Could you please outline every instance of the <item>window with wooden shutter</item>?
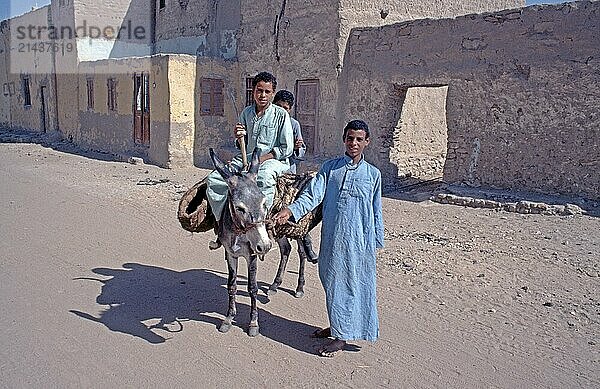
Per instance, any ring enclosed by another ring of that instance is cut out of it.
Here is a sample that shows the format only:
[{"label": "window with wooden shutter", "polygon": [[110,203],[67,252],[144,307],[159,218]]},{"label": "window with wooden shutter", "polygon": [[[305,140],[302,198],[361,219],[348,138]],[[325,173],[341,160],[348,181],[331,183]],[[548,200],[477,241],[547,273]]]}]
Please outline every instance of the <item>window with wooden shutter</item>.
[{"label": "window with wooden shutter", "polygon": [[108,110],[111,111],[116,111],[117,109],[117,102],[116,83],[117,85],[116,79],[110,77],[107,81],[107,89],[108,93],[107,98],[107,102]]},{"label": "window with wooden shutter", "polygon": [[245,102],[245,106],[248,106],[253,104],[254,103],[253,92],[253,79],[251,76],[250,78],[246,78],[246,92],[245,97],[246,101]]},{"label": "window with wooden shutter", "polygon": [[87,109],[89,110],[93,110],[94,108],[94,80],[88,77],[87,82]]},{"label": "window with wooden shutter", "polygon": [[28,76],[22,78],[22,85],[24,101],[24,106],[27,107],[32,105],[31,100],[30,83],[30,79]]},{"label": "window with wooden shutter", "polygon": [[200,114],[205,115],[224,116],[224,100],[223,93],[224,85],[223,80],[219,79],[206,78],[202,78],[200,87],[201,91],[201,99],[200,103],[201,107]]}]

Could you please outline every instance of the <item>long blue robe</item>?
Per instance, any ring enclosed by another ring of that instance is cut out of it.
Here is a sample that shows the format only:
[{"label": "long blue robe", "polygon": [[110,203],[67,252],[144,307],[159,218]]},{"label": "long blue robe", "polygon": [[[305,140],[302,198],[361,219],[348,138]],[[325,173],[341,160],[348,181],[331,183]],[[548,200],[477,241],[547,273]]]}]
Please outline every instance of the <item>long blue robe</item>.
[{"label": "long blue robe", "polygon": [[296,221],[323,202],[323,217],[318,267],[320,279],[325,291],[327,308],[332,336],[344,340],[364,340],[375,341],[379,334],[379,326],[376,302],[376,248],[383,248],[383,225],[381,199],[381,172],[363,159],[355,166],[347,155],[326,161],[305,191],[289,207]]}]

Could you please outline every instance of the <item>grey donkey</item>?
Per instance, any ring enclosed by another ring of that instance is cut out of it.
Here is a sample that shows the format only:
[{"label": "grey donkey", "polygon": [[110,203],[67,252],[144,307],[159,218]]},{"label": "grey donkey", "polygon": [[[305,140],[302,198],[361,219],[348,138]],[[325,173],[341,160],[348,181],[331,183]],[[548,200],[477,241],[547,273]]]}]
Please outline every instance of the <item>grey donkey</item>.
[{"label": "grey donkey", "polygon": [[251,300],[250,321],[248,332],[248,336],[256,336],[259,332],[257,301],[258,286],[256,277],[257,273],[257,257],[262,257],[271,249],[272,245],[265,224],[268,213],[265,197],[255,182],[259,166],[259,159],[258,150],[254,150],[248,172],[232,171],[216,156],[212,148],[208,151],[216,169],[226,182],[228,186],[228,203],[224,208],[217,229],[218,238],[225,250],[225,258],[228,268],[228,284],[229,304],[227,314],[219,328],[220,333],[230,331],[236,313],[237,271],[239,258],[243,257],[247,260],[248,276],[248,291]]}]

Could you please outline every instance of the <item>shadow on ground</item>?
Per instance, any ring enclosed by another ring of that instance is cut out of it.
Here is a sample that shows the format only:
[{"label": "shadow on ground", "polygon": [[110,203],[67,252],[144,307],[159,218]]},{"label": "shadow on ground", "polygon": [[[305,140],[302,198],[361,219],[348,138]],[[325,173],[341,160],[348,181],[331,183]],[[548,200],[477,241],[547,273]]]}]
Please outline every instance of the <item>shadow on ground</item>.
[{"label": "shadow on ground", "polygon": [[[0,143],[25,143],[38,144],[44,147],[50,148],[56,151],[77,155],[96,160],[116,162],[123,162],[129,159],[124,156],[91,149],[85,149],[76,145],[67,139],[63,139],[61,134],[57,132],[50,132],[46,133],[15,129],[8,129],[0,126]],[[135,156],[133,152],[131,156]]]},{"label": "shadow on ground", "polygon": [[[77,310],[69,311],[82,318],[103,324],[112,331],[128,334],[143,339],[152,344],[164,343],[175,333],[184,331],[186,322],[193,321],[205,322],[214,326],[215,336],[231,336],[217,331],[228,305],[227,278],[225,274],[203,269],[194,269],[180,272],[160,267],[136,263],[125,263],[122,268],[96,268],[92,270],[98,277],[77,277],[75,282],[102,282],[102,290],[96,301],[99,305],[108,306],[97,316]],[[268,297],[259,293],[259,313],[260,334],[273,340],[304,352],[314,354],[316,344],[308,337],[317,327],[281,317],[263,309],[260,305],[268,303]],[[238,298],[235,326],[246,332],[250,315],[250,305],[240,303]],[[238,280],[238,296],[248,296],[246,282]],[[259,289],[266,290],[268,285],[259,283]]]}]

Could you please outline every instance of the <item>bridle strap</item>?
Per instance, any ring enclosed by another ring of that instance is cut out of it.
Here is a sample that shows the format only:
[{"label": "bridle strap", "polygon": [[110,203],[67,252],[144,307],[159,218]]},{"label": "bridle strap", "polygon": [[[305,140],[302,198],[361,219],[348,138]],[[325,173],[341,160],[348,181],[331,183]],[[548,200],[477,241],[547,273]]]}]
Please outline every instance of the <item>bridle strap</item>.
[{"label": "bridle strap", "polygon": [[232,225],[234,234],[238,235],[242,235],[247,233],[250,229],[257,228],[260,224],[264,224],[264,222],[254,223],[249,223],[246,225],[241,221],[235,210],[232,199],[230,194],[228,197],[228,204],[233,226]]}]

